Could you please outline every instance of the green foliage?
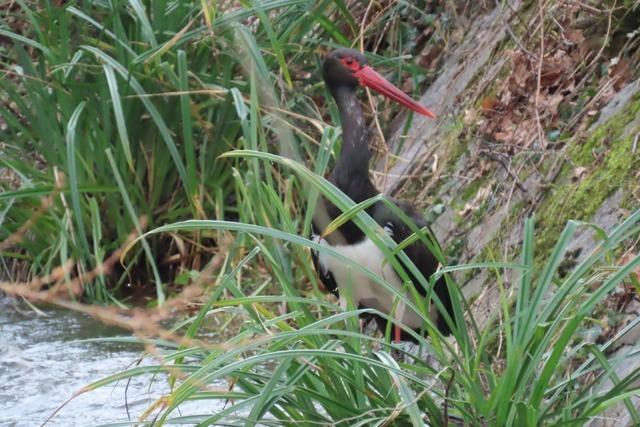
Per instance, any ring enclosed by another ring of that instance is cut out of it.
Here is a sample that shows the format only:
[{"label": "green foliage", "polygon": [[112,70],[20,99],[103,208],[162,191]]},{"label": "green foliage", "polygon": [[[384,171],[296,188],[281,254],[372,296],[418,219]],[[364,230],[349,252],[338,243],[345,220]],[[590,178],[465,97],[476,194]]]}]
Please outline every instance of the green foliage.
[{"label": "green foliage", "polygon": [[[278,0],[241,2],[241,6],[201,2],[119,0],[104,2],[18,2],[6,7],[7,15],[0,19],[0,36],[5,43],[0,111],[0,140],[7,142],[1,148],[0,164],[11,172],[13,187],[2,181],[0,241],[15,232],[31,217],[43,196],[51,196],[52,206],[36,219],[30,230],[38,232],[21,240],[18,250],[2,252],[4,256],[31,260],[31,275],[47,274],[55,266],[73,259],[78,273],[93,269],[146,221],[152,226],[190,218],[234,218],[243,207],[233,202],[240,199],[236,159],[218,159],[232,147],[281,152],[298,159],[315,157],[320,115],[311,97],[325,94],[319,82],[318,67],[321,52],[339,44],[348,44],[360,31],[357,20],[342,1]],[[190,270],[201,265],[201,246],[215,244],[209,236],[197,235],[193,241],[182,242],[179,265],[167,260],[178,251],[175,240],[167,236],[154,236],[127,256],[121,268],[85,289],[86,296],[95,301],[106,301],[112,295],[122,297],[122,285],[154,286],[160,302],[178,270]],[[387,37],[385,45],[396,46],[403,35],[380,32],[383,22],[368,27],[363,36]],[[407,5],[402,4],[386,10],[385,17],[395,22],[407,13]],[[261,102],[250,107],[247,99],[261,95]],[[295,199],[295,182],[287,194]],[[409,63],[411,73],[418,75],[419,69]]]},{"label": "green foliage", "polygon": [[[520,279],[515,305],[505,290],[500,301],[500,318],[480,327],[472,322],[456,330],[454,340],[441,337],[428,318],[429,304],[442,305],[436,300],[404,300],[424,317],[429,339],[416,337],[433,361],[405,353],[410,363],[398,363],[390,355],[393,348],[387,341],[360,333],[357,315],[369,310],[341,311],[305,284],[318,285],[309,260],[308,247],[338,255],[300,236],[309,236],[312,209],[320,192],[346,212],[366,233],[386,255],[390,264],[414,267],[363,210],[367,202],[356,205],[322,178],[340,134],[324,124],[312,97],[323,94],[322,84],[307,84],[320,63],[317,50],[348,43],[359,33],[360,15],[350,12],[345,2],[298,0],[242,1],[236,8],[216,6],[216,2],[113,0],[55,6],[60,2],[16,2],[15,20],[0,21],[0,35],[12,41],[4,60],[1,111],[2,166],[11,171],[19,185],[0,194],[0,241],[35,217],[35,224],[16,250],[2,255],[29,259],[33,276],[45,273],[71,259],[77,261],[77,272],[93,269],[147,221],[152,229],[128,249],[121,269],[85,288],[89,299],[106,302],[124,282],[152,283],[160,303],[174,274],[180,287],[210,267],[214,260],[200,260],[204,247],[218,245],[225,258],[218,274],[206,283],[211,290],[200,311],[175,330],[189,341],[216,315],[241,323],[237,334],[222,345],[154,343],[163,349],[161,364],[130,369],[90,385],[86,391],[137,375],[166,375],[173,387],[156,419],[123,424],[178,424],[219,425],[224,421],[253,425],[270,417],[274,424],[367,425],[448,425],[445,414],[463,419],[467,425],[578,425],[636,392],[632,385],[640,373],[615,379],[612,368],[625,360],[606,361],[602,356],[617,338],[597,347],[575,341],[576,331],[591,312],[640,262],[637,257],[625,267],[610,267],[605,257],[638,232],[639,211],[613,231],[594,252],[559,283],[553,282],[567,244],[579,223],[569,222],[546,262],[535,263],[533,221],[526,222],[521,262],[449,266],[441,272],[490,267],[503,282],[506,271]],[[402,19],[434,20],[408,2],[396,2],[363,35],[383,39],[397,55],[412,39],[413,30]],[[203,399],[232,401],[219,413],[181,417],[177,412],[182,402]],[[464,302],[453,284],[455,317],[462,326]],[[236,385],[227,392],[208,387],[221,377]],[[430,237],[414,227],[415,234],[445,259]],[[34,217],[43,196],[51,196],[52,207]],[[614,388],[600,392],[597,387],[605,378],[614,378]],[[383,278],[363,272],[403,299]],[[431,289],[435,279],[418,275],[421,286]],[[423,79],[417,66],[397,69]],[[169,255],[179,254],[180,263],[174,266]],[[313,157],[310,170],[301,165]],[[585,361],[575,368],[576,355]],[[388,21],[394,31],[384,32]]]},{"label": "green foliage", "polygon": [[[640,165],[640,160],[632,153],[635,131],[627,131],[626,126],[635,126],[634,119],[640,111],[640,100],[634,100],[625,109],[597,129],[582,143],[571,147],[568,151],[569,162],[564,168],[559,184],[554,187],[551,196],[543,202],[538,211],[542,219],[542,228],[546,231],[539,236],[539,245],[544,248],[550,248],[553,244],[553,236],[561,229],[566,218],[587,220],[593,216],[611,194],[617,191],[622,191],[624,195],[623,200],[632,198],[631,193],[636,190],[637,183],[632,177]],[[582,173],[575,179],[570,178],[577,168],[584,168],[584,177]]]},{"label": "green foliage", "polygon": [[[509,426],[565,425],[579,426],[617,402],[626,401],[635,423],[640,419],[629,399],[640,392],[634,384],[640,375],[640,370],[619,379],[614,369],[627,361],[624,357],[608,360],[604,355],[621,338],[623,331],[600,346],[580,340],[579,329],[590,320],[586,317],[640,265],[640,256],[621,268],[608,264],[609,255],[630,239],[639,237],[640,210],[607,234],[597,230],[604,237],[599,247],[558,283],[557,272],[572,237],[578,228],[596,226],[572,221],[565,226],[548,258],[539,264],[536,260],[534,220],[526,220],[520,261],[516,263],[484,263],[446,267],[438,274],[469,269],[488,268],[495,271],[499,281],[515,277],[515,295],[502,291],[497,316],[480,327],[469,321],[449,339],[441,336],[430,323],[427,307],[415,306],[424,319],[430,338],[418,338],[421,349],[429,352],[430,358],[418,356],[383,340],[361,333],[356,318],[371,309],[343,311],[317,296],[301,297],[297,287],[309,247],[340,258],[337,253],[302,237],[286,226],[297,220],[287,212],[285,198],[247,197],[242,205],[267,217],[281,215],[278,228],[240,222],[218,221],[188,221],[162,226],[148,234],[178,232],[184,235],[213,230],[251,237],[256,247],[235,268],[229,265],[217,280],[215,290],[198,314],[183,325],[191,338],[207,324],[207,318],[226,312],[241,321],[239,332],[224,344],[171,347],[160,341],[155,343],[164,349],[162,363],[155,367],[134,368],[89,385],[89,390],[132,376],[151,374],[172,378],[174,388],[153,423],[170,425],[186,422],[202,425],[269,423],[275,425],[424,425],[443,426],[452,422],[445,414],[472,426],[500,425]],[[294,160],[255,151],[235,151],[227,156],[244,159],[247,165],[257,161],[260,168],[273,171],[274,162],[292,171],[307,185],[308,195],[318,191],[349,213],[348,217],[357,222],[393,262],[394,247],[363,210],[367,202],[355,206],[335,187]],[[257,264],[261,259],[271,272],[272,286],[252,291],[247,289],[238,269]],[[198,399],[233,400],[217,414],[180,416],[177,412],[181,403]],[[222,379],[234,385],[228,392],[209,390]],[[377,275],[364,271],[399,298],[404,298]],[[455,292],[454,302],[456,317],[463,312],[464,303]],[[255,184],[250,171],[244,181],[248,193]],[[398,363],[390,353],[402,353],[405,361]],[[340,259],[354,269],[363,269],[347,259]],[[602,387],[607,378],[613,379],[614,387]]]}]

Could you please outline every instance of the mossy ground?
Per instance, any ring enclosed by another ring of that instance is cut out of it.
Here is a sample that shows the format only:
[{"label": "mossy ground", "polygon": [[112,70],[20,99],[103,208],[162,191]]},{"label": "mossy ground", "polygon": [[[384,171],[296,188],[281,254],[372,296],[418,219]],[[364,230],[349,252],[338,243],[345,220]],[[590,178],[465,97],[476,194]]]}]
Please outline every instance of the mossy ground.
[{"label": "mossy ground", "polygon": [[[633,195],[640,185],[636,176],[640,168],[640,155],[632,153],[635,135],[640,131],[640,123],[634,122],[640,114],[640,96],[637,96],[620,112],[586,136],[574,135],[567,138],[564,148],[559,149],[539,163],[537,170],[526,165],[519,170],[519,177],[523,183],[530,174],[548,175],[559,155],[565,158],[564,164],[551,185],[528,189],[531,193],[524,197],[509,200],[509,209],[494,237],[476,254],[465,253],[468,243],[464,237],[454,237],[445,246],[449,261],[466,262],[473,259],[487,261],[503,261],[506,243],[517,244],[511,237],[513,233],[520,234],[522,221],[533,211],[536,216],[536,260],[543,260],[549,255],[568,219],[590,221],[606,200],[619,189],[623,191],[621,208],[634,209],[640,204]],[[472,201],[479,189],[496,180],[498,170],[493,170],[465,182],[452,195],[451,184],[443,180],[437,193],[451,195],[450,207],[459,213],[467,202]],[[446,173],[453,173],[453,167],[463,156],[473,152],[473,144],[477,144],[472,132],[462,132],[456,125],[442,141],[446,145],[441,152],[446,154],[440,159],[447,164]],[[499,190],[492,190],[492,197],[497,197],[498,201],[480,203],[475,210],[465,217],[458,215],[453,218],[457,228],[469,230],[481,223],[505,203],[505,194]],[[479,272],[467,270],[457,278],[462,285]],[[507,248],[510,259],[516,259],[520,249],[517,245]],[[578,177],[575,172],[582,170]]]},{"label": "mossy ground", "polygon": [[[596,130],[584,143],[571,146],[567,151],[568,159],[556,184],[549,195],[536,209],[539,220],[539,231],[537,241],[537,249],[541,256],[551,250],[556,238],[569,219],[589,221],[610,195],[619,190],[624,192],[623,200],[628,200],[632,192],[640,185],[634,177],[634,173],[640,168],[640,156],[632,152],[634,137],[640,128],[640,124],[636,124],[635,129],[626,129],[636,118],[640,112],[640,97],[636,97],[625,109]],[[572,181],[572,176],[578,168],[586,168],[584,175]]]}]

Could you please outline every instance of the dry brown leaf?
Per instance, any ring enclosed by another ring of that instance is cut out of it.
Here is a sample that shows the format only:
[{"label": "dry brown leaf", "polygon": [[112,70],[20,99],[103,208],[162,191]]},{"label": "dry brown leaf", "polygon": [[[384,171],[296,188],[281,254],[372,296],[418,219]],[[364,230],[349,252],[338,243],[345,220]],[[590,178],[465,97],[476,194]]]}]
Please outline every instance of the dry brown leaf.
[{"label": "dry brown leaf", "polygon": [[496,141],[503,142],[507,142],[513,139],[513,133],[511,132],[497,132],[494,134],[494,138]]},{"label": "dry brown leaf", "polygon": [[585,42],[585,38],[582,30],[580,29],[569,28],[569,29],[565,31],[565,36],[568,41],[574,44],[579,45]]},{"label": "dry brown leaf", "polygon": [[482,112],[486,114],[496,110],[500,103],[499,102],[495,97],[496,96],[488,96],[484,98],[483,98],[480,104],[481,106]]},{"label": "dry brown leaf", "polygon": [[613,84],[616,91],[621,90],[631,79],[633,75],[632,71],[630,67],[629,62],[626,58],[620,58],[615,64],[610,67],[609,71],[609,75],[614,82]]},{"label": "dry brown leaf", "polygon": [[564,100],[564,96],[560,94],[556,94],[549,96],[545,96],[540,102],[540,106],[547,112],[554,116],[558,115],[558,107],[563,100]]}]

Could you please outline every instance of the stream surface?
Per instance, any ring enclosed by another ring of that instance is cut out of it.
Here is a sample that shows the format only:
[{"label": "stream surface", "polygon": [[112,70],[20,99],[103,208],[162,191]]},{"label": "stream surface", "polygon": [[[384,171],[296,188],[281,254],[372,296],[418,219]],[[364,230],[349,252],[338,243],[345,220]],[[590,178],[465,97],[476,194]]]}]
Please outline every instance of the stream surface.
[{"label": "stream surface", "polygon": [[[65,310],[46,308],[43,315],[35,313],[26,304],[0,295],[0,427],[18,427],[40,426],[62,404],[81,388],[97,380],[126,369],[136,363],[141,355],[142,347],[134,344],[82,341],[91,338],[127,336],[126,331],[105,325],[83,314]],[[152,382],[147,375],[133,378],[125,393],[126,381],[121,381],[78,396],[61,409],[45,426],[91,426],[128,421],[127,406],[133,422],[159,397],[168,392],[168,384],[159,376]],[[175,415],[211,414],[222,409],[222,402],[212,401],[187,402]],[[141,364],[158,364],[152,360]]]}]

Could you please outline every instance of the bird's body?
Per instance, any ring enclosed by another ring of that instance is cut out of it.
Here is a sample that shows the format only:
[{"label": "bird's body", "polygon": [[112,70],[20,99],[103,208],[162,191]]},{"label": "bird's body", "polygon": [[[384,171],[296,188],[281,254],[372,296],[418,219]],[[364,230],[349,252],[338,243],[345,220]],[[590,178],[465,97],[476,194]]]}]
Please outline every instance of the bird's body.
[{"label": "bird's body", "polygon": [[[323,71],[325,81],[339,108],[342,125],[343,142],[342,151],[330,176],[330,181],[358,204],[379,194],[369,177],[369,133],[356,92],[358,85],[368,86],[422,114],[435,117],[432,113],[390,84],[368,66],[363,56],[359,52],[347,49],[338,49],[330,54],[325,61]],[[340,297],[341,306],[345,308],[348,297],[356,307],[372,308],[388,314],[413,329],[418,330],[424,327],[424,321],[420,315],[402,303],[398,303],[395,295],[365,274],[355,270],[339,260],[322,252],[313,252],[313,261],[321,281],[327,289]],[[343,212],[321,197],[315,210],[313,225],[314,239],[323,246],[328,246],[347,258],[379,275],[411,301],[411,294],[382,252],[351,220],[347,222],[328,235],[322,235],[326,226]],[[368,213],[396,243],[400,243],[412,234],[411,230],[385,203],[379,202],[366,209]],[[404,252],[426,278],[435,272],[438,264],[436,259],[422,242],[417,241],[404,248]],[[434,286],[434,291],[447,311],[452,316],[450,295],[442,277]],[[427,227],[424,219],[413,207],[398,201],[393,202],[420,228]],[[432,303],[430,316],[444,335],[450,332],[450,327]],[[418,280],[405,269],[420,295],[425,296],[427,291],[418,284]],[[379,328],[385,328],[387,322],[383,317],[376,316]],[[400,339],[400,328],[395,329],[395,340]]]},{"label": "bird's body", "polygon": [[[344,309],[347,302],[346,298],[350,298],[355,306],[371,308],[387,313],[392,313],[394,309],[394,296],[387,290],[369,276],[360,271],[354,270],[338,259],[323,253],[316,253],[316,257],[318,266],[321,271],[321,277],[325,278],[323,282],[330,282],[326,277],[331,274],[339,295],[343,296],[341,303]],[[403,287],[403,283],[381,250],[366,236],[356,243],[332,245],[319,236],[314,237],[322,246],[328,246],[338,253],[346,258],[378,275],[408,299],[412,299],[409,291]],[[410,308],[403,309],[401,304],[395,311],[395,318],[411,328],[418,330],[423,326],[423,318]],[[384,231],[392,238],[394,237],[392,223],[384,225]],[[431,315],[435,315],[435,306],[433,306]]]}]

